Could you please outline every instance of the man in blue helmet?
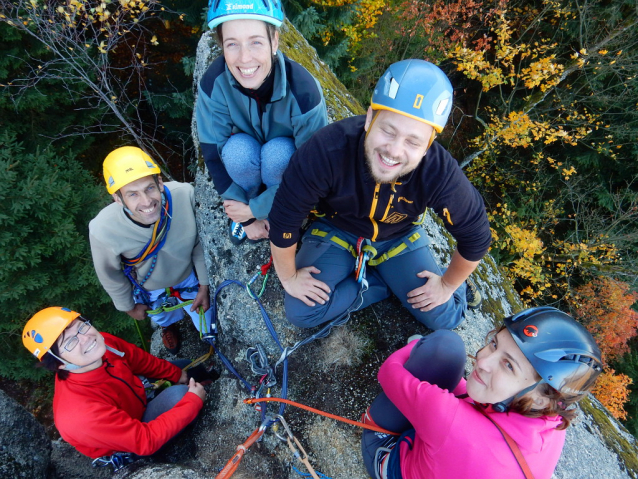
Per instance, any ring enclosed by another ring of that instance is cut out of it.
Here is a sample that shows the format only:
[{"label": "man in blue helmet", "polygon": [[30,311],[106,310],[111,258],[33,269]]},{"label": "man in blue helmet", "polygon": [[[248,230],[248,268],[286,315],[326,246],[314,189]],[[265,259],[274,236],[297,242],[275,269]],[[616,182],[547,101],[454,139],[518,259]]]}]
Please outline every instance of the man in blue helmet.
[{"label": "man in blue helmet", "polygon": [[[320,130],[294,154],[277,193],[269,216],[271,246],[275,268],[286,291],[285,304],[287,318],[298,327],[310,327],[344,318],[351,312],[383,299],[394,293],[415,317],[430,329],[453,329],[464,319],[466,307],[478,306],[480,296],[473,286],[468,288],[466,281],[489,248],[491,236],[483,200],[448,152],[433,139],[444,127],[451,110],[453,91],[449,80],[439,68],[423,60],[406,60],[391,65],[377,84],[367,114],[339,121]],[[427,207],[432,208],[458,242],[447,270],[441,270],[430,252],[430,239],[417,220]],[[319,219],[312,223],[303,237],[300,252],[295,254],[302,223],[313,207],[319,211]]]}]

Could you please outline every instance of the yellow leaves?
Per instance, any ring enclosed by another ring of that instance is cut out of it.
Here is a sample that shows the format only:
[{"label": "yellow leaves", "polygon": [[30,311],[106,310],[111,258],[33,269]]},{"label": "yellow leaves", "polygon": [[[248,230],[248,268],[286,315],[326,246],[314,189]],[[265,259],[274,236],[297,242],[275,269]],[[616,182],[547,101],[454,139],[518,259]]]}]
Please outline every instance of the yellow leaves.
[{"label": "yellow leaves", "polygon": [[627,419],[627,413],[624,409],[624,405],[629,399],[630,392],[628,388],[633,382],[631,378],[624,374],[615,374],[615,369],[608,369],[599,376],[592,393],[609,411],[616,419],[623,420]]},{"label": "yellow leaves", "polygon": [[572,166],[568,169],[563,168],[562,171],[563,179],[564,177],[565,181],[568,181],[572,175],[576,174],[576,169],[573,167],[575,166]]},{"label": "yellow leaves", "polygon": [[98,46],[98,51],[103,54],[106,54],[107,52],[106,45],[104,40],[102,40]]},{"label": "yellow leaves", "polygon": [[153,35],[150,41],[155,46],[159,45],[159,42],[156,35]]},{"label": "yellow leaves", "polygon": [[608,50],[604,49],[602,49],[598,51],[598,54],[603,55],[603,56],[607,54],[608,52]]}]

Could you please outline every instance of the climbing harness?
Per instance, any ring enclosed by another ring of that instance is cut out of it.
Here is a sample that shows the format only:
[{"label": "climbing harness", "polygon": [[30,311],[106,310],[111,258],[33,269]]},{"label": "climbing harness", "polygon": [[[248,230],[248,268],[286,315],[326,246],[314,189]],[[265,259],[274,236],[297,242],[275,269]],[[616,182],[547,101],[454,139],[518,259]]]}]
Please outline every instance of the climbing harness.
[{"label": "climbing harness", "polygon": [[[369,258],[367,262],[368,266],[376,266],[396,256],[409,247],[408,242],[404,241],[395,246],[377,258],[377,250],[369,244],[369,240],[364,240],[360,237],[355,247],[349,243],[336,235],[332,235],[328,240],[331,241],[352,254],[357,260],[361,254],[359,247],[359,242],[368,242],[368,244],[363,244],[362,248],[363,252],[368,254]],[[323,238],[327,237],[329,233],[318,228],[313,228],[309,234]],[[409,243],[413,243],[422,237],[418,231],[406,238]]]},{"label": "climbing harness", "polygon": [[96,468],[100,467],[104,467],[113,466],[113,472],[116,472],[124,467],[140,458],[138,456],[132,453],[127,453],[121,452],[119,453],[115,453],[111,455],[108,455],[97,458],[92,461],[92,467]]},{"label": "climbing harness", "polygon": [[266,421],[262,421],[262,423],[248,438],[245,442],[237,447],[236,452],[223,468],[218,474],[215,479],[225,479],[231,477],[238,467],[244,455],[250,447],[262,437],[267,427],[268,422],[270,422],[270,417]]},{"label": "climbing harness", "polygon": [[359,427],[373,431],[391,435],[396,435],[397,433],[379,427],[348,419],[340,416],[325,412],[297,402],[282,398],[271,397],[267,398],[252,398],[244,399],[243,403],[250,404],[254,404],[258,402],[279,402],[291,405],[314,413],[326,417]]}]

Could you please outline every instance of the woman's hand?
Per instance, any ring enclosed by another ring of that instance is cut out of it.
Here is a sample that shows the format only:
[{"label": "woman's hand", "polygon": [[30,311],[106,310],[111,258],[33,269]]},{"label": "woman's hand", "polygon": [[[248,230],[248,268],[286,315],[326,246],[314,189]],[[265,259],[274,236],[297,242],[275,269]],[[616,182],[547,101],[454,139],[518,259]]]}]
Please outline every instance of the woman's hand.
[{"label": "woman's hand", "polygon": [[232,200],[224,200],[223,205],[226,213],[231,220],[237,223],[245,222],[255,217],[254,216],[250,208],[248,205],[238,201]]}]

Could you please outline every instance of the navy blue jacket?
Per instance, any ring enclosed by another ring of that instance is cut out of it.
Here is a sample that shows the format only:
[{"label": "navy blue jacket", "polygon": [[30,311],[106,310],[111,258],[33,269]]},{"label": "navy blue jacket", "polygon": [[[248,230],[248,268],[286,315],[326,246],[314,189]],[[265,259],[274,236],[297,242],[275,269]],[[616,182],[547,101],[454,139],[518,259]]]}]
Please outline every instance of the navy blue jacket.
[{"label": "navy blue jacket", "polygon": [[467,261],[478,261],[485,255],[491,242],[491,234],[483,199],[461,170],[457,162],[442,146],[434,142],[415,170],[397,180],[394,192],[391,184],[377,184],[368,171],[364,154],[365,116],[357,116],[333,123],[319,131],[295,152],[285,172],[270,213],[270,238],[275,246],[283,248],[294,245],[299,239],[301,224],[311,210],[316,206],[333,225],[349,233],[375,241],[383,241],[402,237],[413,227],[413,223],[427,207],[432,208],[456,240],[459,253]]}]

